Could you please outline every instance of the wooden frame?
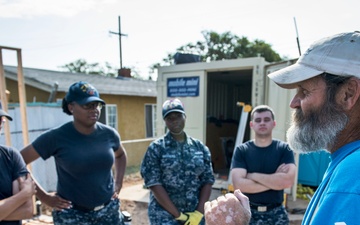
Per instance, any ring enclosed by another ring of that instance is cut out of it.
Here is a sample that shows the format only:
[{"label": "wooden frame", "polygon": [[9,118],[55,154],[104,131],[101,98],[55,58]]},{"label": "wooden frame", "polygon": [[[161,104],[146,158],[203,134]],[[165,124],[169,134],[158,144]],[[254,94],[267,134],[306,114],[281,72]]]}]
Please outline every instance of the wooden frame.
[{"label": "wooden frame", "polygon": [[[4,67],[3,62],[2,51],[3,49],[8,50],[16,51],[17,55],[17,62],[18,60],[17,71],[18,78],[17,80],[18,84],[19,98],[21,116],[21,120],[23,137],[24,146],[29,145],[28,129],[26,109],[26,99],[25,84],[24,80],[22,62],[21,49],[17,48],[10,47],[0,46],[0,94],[2,106],[3,110],[8,111],[8,101],[6,95],[6,84]],[[10,127],[8,123],[6,123],[5,126],[6,141],[6,145],[11,146],[11,142]]]}]

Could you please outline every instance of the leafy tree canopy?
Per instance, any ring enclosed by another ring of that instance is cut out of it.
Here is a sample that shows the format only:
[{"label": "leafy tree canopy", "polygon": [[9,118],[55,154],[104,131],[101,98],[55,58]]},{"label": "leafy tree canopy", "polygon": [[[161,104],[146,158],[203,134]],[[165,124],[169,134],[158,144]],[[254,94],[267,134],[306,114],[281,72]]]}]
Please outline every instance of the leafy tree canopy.
[{"label": "leafy tree canopy", "polygon": [[93,74],[107,76],[113,76],[113,77],[117,76],[117,69],[113,67],[110,63],[106,62],[104,66],[100,65],[100,63],[89,63],[84,59],[79,59],[77,60],[69,63],[59,67],[62,68],[69,72],[74,73],[78,73]]},{"label": "leafy tree canopy", "polygon": [[[194,44],[195,43],[189,43],[185,45],[178,48],[176,52],[199,55],[201,57],[201,61],[206,62],[218,60],[231,59],[243,58],[260,56],[264,57],[266,61],[271,62],[277,62],[282,60],[279,54],[272,49],[270,44],[269,44],[264,41],[256,39],[253,42],[249,41],[247,37],[240,37],[230,32],[225,32],[221,34],[217,33],[213,31],[201,31],[205,41],[198,41]],[[170,65],[174,64],[174,53],[169,53],[167,57],[163,59],[163,63],[159,63],[152,65],[152,69],[157,68],[162,65]]]},{"label": "leafy tree canopy", "polygon": [[[106,76],[114,77],[118,76],[118,68],[113,66],[109,63],[105,61],[105,65],[100,65],[100,63],[89,63],[84,59],[79,59],[59,67],[60,68],[65,69],[65,71],[73,73],[79,73],[92,74]],[[140,76],[136,69],[137,68],[131,67],[131,72],[132,78],[139,79],[144,79],[144,78]],[[151,78],[150,76],[149,79]]]}]

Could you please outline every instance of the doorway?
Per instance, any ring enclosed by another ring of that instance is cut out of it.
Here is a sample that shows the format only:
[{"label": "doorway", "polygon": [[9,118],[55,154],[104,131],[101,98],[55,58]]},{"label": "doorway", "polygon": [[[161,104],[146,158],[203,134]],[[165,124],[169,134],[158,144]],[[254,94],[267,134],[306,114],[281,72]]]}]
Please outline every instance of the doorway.
[{"label": "doorway", "polygon": [[[212,161],[214,172],[226,180],[229,173],[230,165],[235,142],[242,109],[242,107],[237,106],[237,102],[243,102],[246,104],[251,104],[252,96],[252,79],[253,69],[242,70],[207,72],[207,96],[206,113],[207,117],[206,130],[206,144],[210,150],[212,157]],[[244,138],[244,142],[250,139],[250,129],[248,125],[246,127]]]}]

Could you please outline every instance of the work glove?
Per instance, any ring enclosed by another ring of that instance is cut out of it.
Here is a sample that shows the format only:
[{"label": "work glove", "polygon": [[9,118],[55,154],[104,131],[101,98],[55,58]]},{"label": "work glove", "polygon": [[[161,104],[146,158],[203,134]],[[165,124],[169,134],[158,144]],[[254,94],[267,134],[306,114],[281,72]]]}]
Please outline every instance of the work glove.
[{"label": "work glove", "polygon": [[199,225],[199,224],[201,221],[203,217],[203,214],[200,212],[196,210],[193,212],[186,212],[185,215],[187,215],[189,218],[186,220],[184,225]]},{"label": "work glove", "polygon": [[181,212],[179,217],[175,218],[176,220],[182,223],[185,223],[189,218],[189,216],[184,214],[184,213]]}]

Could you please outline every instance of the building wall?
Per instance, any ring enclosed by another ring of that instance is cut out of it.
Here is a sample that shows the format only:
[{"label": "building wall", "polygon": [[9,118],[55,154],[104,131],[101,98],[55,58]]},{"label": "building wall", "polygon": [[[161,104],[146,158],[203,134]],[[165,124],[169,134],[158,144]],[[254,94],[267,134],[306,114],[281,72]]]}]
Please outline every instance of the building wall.
[{"label": "building wall", "polygon": [[118,113],[118,130],[121,136],[122,140],[127,140],[142,139],[146,138],[145,128],[145,104],[156,104],[156,97],[127,96],[123,95],[119,96],[109,95],[101,95],[101,98],[108,104],[116,104]]},{"label": "building wall", "polygon": [[153,138],[149,139],[143,139],[124,141],[122,142],[127,153],[127,166],[140,166],[141,162],[146,151],[151,142],[155,140],[156,139]]},{"label": "building wall", "polygon": [[[47,102],[49,97],[50,93],[40,90],[40,89],[29,86],[26,85],[25,90],[26,88],[26,101],[29,102]],[[19,101],[19,96],[18,85],[17,81],[9,80],[11,79],[6,79],[6,89],[10,91],[9,102],[10,103],[18,103]]]},{"label": "building wall", "polygon": [[[100,97],[108,104],[113,104],[117,105],[118,119],[118,130],[121,136],[122,140],[127,140],[142,139],[146,138],[145,115],[145,104],[156,104],[156,97],[138,96],[117,95],[103,94],[100,93]],[[26,85],[26,96],[27,102],[47,102],[51,93]],[[18,103],[19,101],[18,85],[17,82],[6,78],[6,87],[10,92],[9,103]],[[65,97],[65,92],[58,92],[55,99],[61,100]]]}]

